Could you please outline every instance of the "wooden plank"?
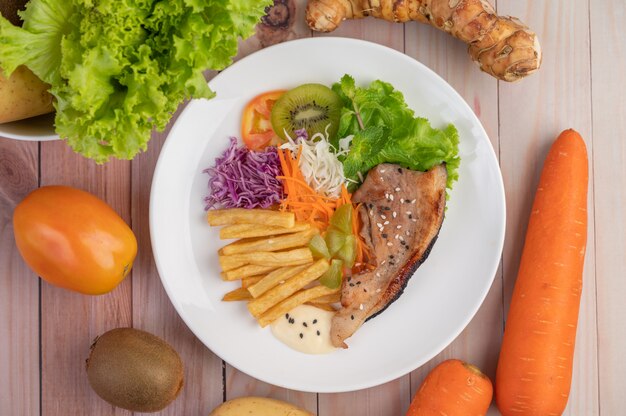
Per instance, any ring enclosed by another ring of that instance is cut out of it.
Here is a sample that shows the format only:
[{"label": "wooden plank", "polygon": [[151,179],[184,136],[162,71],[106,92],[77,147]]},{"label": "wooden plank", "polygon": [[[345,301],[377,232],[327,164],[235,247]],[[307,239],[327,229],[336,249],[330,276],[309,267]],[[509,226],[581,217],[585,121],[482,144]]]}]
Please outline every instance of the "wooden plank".
[{"label": "wooden plank", "polygon": [[[432,69],[441,76],[461,95],[474,111],[485,128],[497,156],[499,153],[498,118],[498,99],[497,80],[479,70],[468,55],[466,45],[443,32],[422,24],[412,22],[406,24],[405,35],[406,53]],[[411,395],[415,393],[428,373],[440,362],[450,358],[458,358],[476,365],[493,380],[501,341],[503,313],[502,300],[502,272],[500,268],[497,272],[490,290],[480,309],[464,331],[443,351],[431,361],[411,374]]]},{"label": "wooden plank", "polygon": [[[251,377],[226,364],[225,377],[225,393],[226,399],[252,395],[274,398],[287,401],[313,412],[317,412],[317,395],[313,393],[305,393],[278,387],[262,382]],[[290,0],[282,3],[289,3],[294,10],[292,25],[286,36],[280,36],[276,39],[270,39],[266,36],[259,36],[260,30],[257,26],[257,35],[241,43],[237,60],[273,43],[280,39],[285,41],[310,36],[310,31],[306,25],[304,17],[306,0]]]},{"label": "wooden plank", "polygon": [[21,258],[15,245],[12,222],[13,209],[27,194],[38,187],[38,144],[34,142],[23,142],[0,138],[0,352],[0,383],[3,387],[0,391],[0,415],[34,415],[40,412],[39,357],[39,279],[26,265]]},{"label": "wooden plank", "polygon": [[623,413],[626,387],[626,361],[622,358],[626,347],[626,334],[622,317],[626,316],[626,304],[623,299],[626,292],[626,281],[624,274],[626,267],[626,223],[624,213],[626,205],[626,147],[621,132],[626,131],[626,102],[623,78],[626,71],[626,47],[624,43],[623,24],[626,20],[626,2],[604,1],[594,2],[590,12],[591,25],[592,91],[594,150],[593,154],[594,168],[596,234],[596,257],[599,390],[601,414],[609,416]]},{"label": "wooden plank", "polygon": [[[408,408],[410,392],[410,379],[408,375],[382,385],[368,389],[345,393],[335,394],[319,394],[319,416],[352,415],[392,416],[405,414]],[[333,377],[330,373],[328,377]]]},{"label": "wooden plank", "polygon": [[[586,140],[589,154],[593,155],[591,119],[590,50],[588,4],[587,0],[538,2],[521,2],[513,0],[498,0],[498,9],[501,14],[517,16],[537,32],[544,52],[542,68],[535,74],[515,84],[500,83],[500,135],[501,163],[507,195],[507,233],[503,258],[505,311],[507,311],[516,276],[528,218],[543,161],[550,145],[561,131],[570,127],[579,131]],[[593,169],[591,169],[589,196],[589,221],[587,253],[575,356],[573,381],[566,415],[595,414],[599,413],[598,392],[596,322],[593,183]]]},{"label": "wooden plank", "polygon": [[185,370],[185,384],[178,398],[158,415],[194,415],[207,414],[222,401],[223,394],[222,377],[222,361],[209,350],[195,337],[175,311],[161,283],[154,262],[150,240],[149,223],[149,211],[150,189],[155,165],[162,146],[170,128],[162,133],[154,133],[147,152],[136,157],[132,163],[132,181],[131,212],[133,228],[138,240],[139,254],[134,270],[132,291],[133,303],[133,326],[154,334],[164,339],[180,354]]},{"label": "wooden plank", "polygon": [[[97,296],[82,295],[42,283],[41,293],[42,381],[42,412],[43,416],[81,414],[93,416],[104,415],[127,415],[131,412],[114,408],[96,395],[89,386],[85,370],[85,360],[88,356],[91,343],[95,337],[112,328],[131,326],[131,278],[127,278],[114,290],[108,294]],[[130,163],[117,161],[101,166],[76,154],[62,141],[41,143],[41,185],[61,184],[72,186],[88,191],[105,200],[129,223],[130,217]]]}]

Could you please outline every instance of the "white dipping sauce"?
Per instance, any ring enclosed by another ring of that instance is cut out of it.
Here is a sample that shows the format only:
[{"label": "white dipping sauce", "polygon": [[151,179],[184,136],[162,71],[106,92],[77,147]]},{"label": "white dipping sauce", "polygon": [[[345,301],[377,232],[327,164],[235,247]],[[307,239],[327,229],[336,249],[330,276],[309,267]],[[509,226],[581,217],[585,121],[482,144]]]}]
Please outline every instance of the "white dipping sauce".
[{"label": "white dipping sauce", "polygon": [[330,341],[330,332],[331,322],[334,312],[324,310],[308,305],[302,305],[295,308],[271,323],[271,329],[274,336],[279,340],[288,346],[298,351],[309,354],[324,354],[332,352],[335,348]]}]

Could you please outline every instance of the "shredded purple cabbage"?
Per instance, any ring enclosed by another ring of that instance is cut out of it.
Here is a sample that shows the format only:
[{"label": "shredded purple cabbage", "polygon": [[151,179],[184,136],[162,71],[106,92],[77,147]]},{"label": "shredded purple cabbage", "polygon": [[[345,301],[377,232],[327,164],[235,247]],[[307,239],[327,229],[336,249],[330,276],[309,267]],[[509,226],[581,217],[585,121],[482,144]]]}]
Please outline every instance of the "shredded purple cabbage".
[{"label": "shredded purple cabbage", "polygon": [[267,208],[280,202],[283,197],[283,187],[281,182],[275,177],[283,175],[276,147],[268,147],[265,151],[259,152],[249,150],[245,146],[237,147],[237,138],[231,137],[229,147],[220,157],[216,158],[215,165],[202,171],[209,174],[209,187],[211,194],[203,199],[206,204],[205,211],[215,207],[226,208]]}]

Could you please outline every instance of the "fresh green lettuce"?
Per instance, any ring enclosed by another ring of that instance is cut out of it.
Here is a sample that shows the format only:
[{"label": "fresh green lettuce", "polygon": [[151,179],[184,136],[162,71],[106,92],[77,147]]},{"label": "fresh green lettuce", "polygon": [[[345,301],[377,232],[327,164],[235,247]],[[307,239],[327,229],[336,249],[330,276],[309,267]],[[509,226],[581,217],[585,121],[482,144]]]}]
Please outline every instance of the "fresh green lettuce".
[{"label": "fresh green lettuce", "polygon": [[458,178],[458,169],[460,162],[458,154],[459,135],[452,123],[443,129],[432,128],[427,119],[415,117],[414,112],[407,105],[401,92],[395,90],[391,84],[380,81],[374,81],[366,88],[357,87],[353,78],[346,74],[339,82],[334,84],[332,88],[342,99],[344,104],[341,115],[339,129],[333,143],[335,148],[339,148],[338,139],[353,135],[349,152],[342,161],[346,178],[358,183],[360,177],[364,177],[370,169],[381,163],[396,163],[413,170],[425,171],[438,164],[445,163],[448,171],[447,187],[451,189],[453,184]]},{"label": "fresh green lettuce", "polygon": [[229,65],[237,51],[238,39],[250,36],[270,0],[31,0],[21,16],[24,22],[22,29],[15,26],[0,16],[0,66],[8,76],[20,65],[26,65],[40,78],[51,85],[51,92],[55,97],[56,118],[55,123],[56,131],[76,151],[101,163],[112,158],[131,159],[140,151],[145,151],[153,129],[163,130],[180,103],[189,98],[211,98],[215,95],[208,87],[203,75],[205,69],[222,69]]}]

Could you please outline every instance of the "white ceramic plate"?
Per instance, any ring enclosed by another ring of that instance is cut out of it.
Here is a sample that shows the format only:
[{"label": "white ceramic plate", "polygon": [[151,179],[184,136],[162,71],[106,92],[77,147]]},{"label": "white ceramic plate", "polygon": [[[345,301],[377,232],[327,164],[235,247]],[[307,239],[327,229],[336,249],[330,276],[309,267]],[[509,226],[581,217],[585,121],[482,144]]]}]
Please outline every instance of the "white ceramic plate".
[{"label": "white ceramic plate", "polygon": [[[189,327],[206,346],[236,368],[260,380],[291,389],[319,392],[341,392],[371,387],[399,377],[422,365],[446,347],[471,320],[488,292],[500,259],[505,229],[505,203],[502,179],[493,149],[481,124],[470,108],[448,84],[425,66],[401,53],[379,45],[358,40],[335,38],[311,38],[282,44],[262,50],[234,64],[212,80],[209,86],[218,93],[216,99],[192,101],[177,120],[161,152],[154,175],[150,205],[150,230],[155,260],[164,286],[175,308]],[[377,79],[388,81],[403,92],[408,103],[418,114],[428,117],[437,128],[453,122],[460,132],[460,179],[453,189],[439,238],[428,259],[412,277],[403,295],[382,314],[364,325],[348,342],[350,348],[322,356],[306,355],[289,349],[273,337],[269,328],[260,329],[248,313],[245,304],[220,302],[222,295],[238,285],[220,280],[216,251],[225,243],[218,239],[218,230],[207,226],[202,200],[207,193],[207,176],[202,173],[227,146],[229,136],[239,135],[241,112],[247,101],[257,94],[268,90],[294,87],[307,82],[333,83],[349,72],[362,85]]]},{"label": "white ceramic plate", "polygon": [[0,137],[3,137],[17,140],[28,141],[43,141],[58,140],[59,136],[54,132],[54,113],[48,114],[8,123],[0,124]]}]

